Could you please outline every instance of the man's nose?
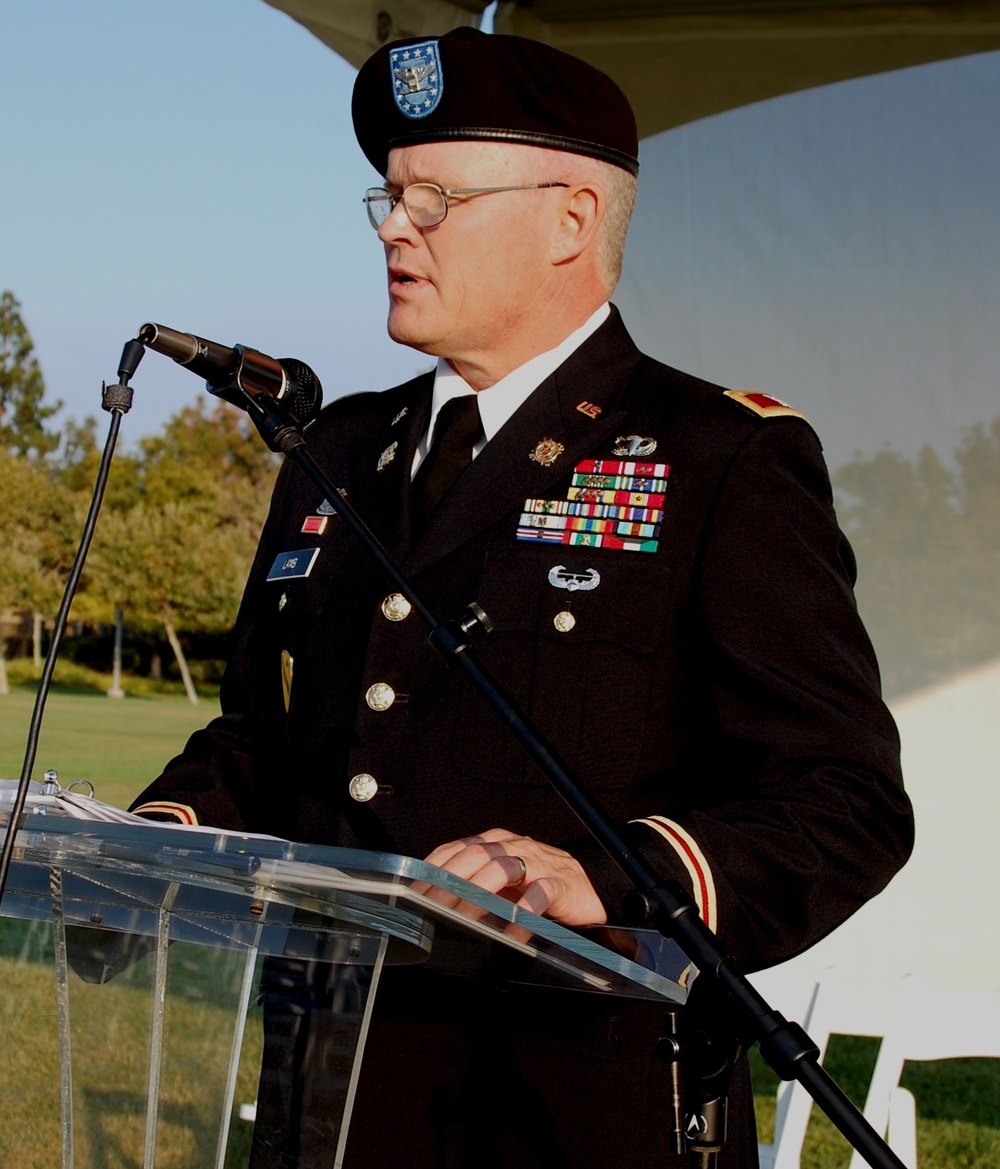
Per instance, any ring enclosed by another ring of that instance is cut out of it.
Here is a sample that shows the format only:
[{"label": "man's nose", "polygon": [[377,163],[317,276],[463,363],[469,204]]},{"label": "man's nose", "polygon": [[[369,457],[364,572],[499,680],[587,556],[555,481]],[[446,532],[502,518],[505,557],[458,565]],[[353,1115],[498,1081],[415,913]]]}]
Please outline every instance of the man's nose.
[{"label": "man's nose", "polygon": [[412,239],[420,234],[414,225],[407,212],[401,198],[391,212],[378,228],[378,235],[383,243],[389,243],[400,238]]}]

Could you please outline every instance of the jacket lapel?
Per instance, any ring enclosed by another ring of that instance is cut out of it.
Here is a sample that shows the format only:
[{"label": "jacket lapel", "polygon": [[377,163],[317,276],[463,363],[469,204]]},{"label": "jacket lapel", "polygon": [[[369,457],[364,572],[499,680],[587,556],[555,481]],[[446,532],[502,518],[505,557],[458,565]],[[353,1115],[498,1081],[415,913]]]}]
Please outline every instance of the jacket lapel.
[{"label": "jacket lapel", "polygon": [[[524,499],[541,496],[572,471],[575,464],[615,437],[626,415],[617,406],[640,356],[614,309],[611,318],[552,375],[535,390],[468,468],[433,516],[426,530],[414,543],[402,566],[408,575],[421,571],[506,515],[523,509]],[[549,465],[530,458],[542,440],[553,440],[564,448]],[[578,407],[589,406],[589,414]]]},{"label": "jacket lapel", "polygon": [[[349,453],[350,498],[368,525],[397,561],[406,554],[410,543],[409,487],[410,470],[417,445],[427,425],[433,386],[433,373],[412,382],[412,392],[404,399],[397,399],[381,423],[353,443]],[[398,416],[405,409],[403,417]]]}]

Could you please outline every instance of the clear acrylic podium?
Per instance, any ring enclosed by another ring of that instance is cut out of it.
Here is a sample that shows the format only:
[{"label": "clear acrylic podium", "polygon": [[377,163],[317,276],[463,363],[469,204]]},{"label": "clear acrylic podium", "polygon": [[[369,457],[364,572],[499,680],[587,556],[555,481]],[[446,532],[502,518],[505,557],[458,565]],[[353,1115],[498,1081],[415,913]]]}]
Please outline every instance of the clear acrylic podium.
[{"label": "clear acrylic podium", "polygon": [[252,1115],[261,1060],[260,963],[269,956],[320,958],[336,968],[336,1164],[345,1150],[366,1032],[381,973],[388,964],[474,977],[499,957],[510,980],[587,993],[683,1003],[692,973],[682,952],[653,932],[613,930],[578,933],[533,915],[422,862],[393,855],[335,849],[204,829],[82,821],[36,812],[24,817],[0,914],[0,1079],[6,1111],[0,1127],[0,1168],[112,1169],[121,1166],[166,1169],[236,1169],[246,1164],[252,1124],[239,1115]]}]

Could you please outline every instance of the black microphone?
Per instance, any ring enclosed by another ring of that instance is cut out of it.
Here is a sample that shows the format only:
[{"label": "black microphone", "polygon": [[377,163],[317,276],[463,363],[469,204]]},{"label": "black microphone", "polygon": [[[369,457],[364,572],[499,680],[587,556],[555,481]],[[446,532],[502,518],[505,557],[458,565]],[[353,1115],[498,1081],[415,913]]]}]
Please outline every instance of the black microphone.
[{"label": "black microphone", "polygon": [[166,355],[206,380],[206,391],[244,409],[248,408],[247,397],[254,399],[262,395],[277,403],[299,424],[305,426],[317,416],[322,403],[322,387],[316,374],[305,364],[295,359],[287,358],[278,360],[243,345],[227,346],[154,323],[146,323],[140,327],[136,339],[145,346]]}]

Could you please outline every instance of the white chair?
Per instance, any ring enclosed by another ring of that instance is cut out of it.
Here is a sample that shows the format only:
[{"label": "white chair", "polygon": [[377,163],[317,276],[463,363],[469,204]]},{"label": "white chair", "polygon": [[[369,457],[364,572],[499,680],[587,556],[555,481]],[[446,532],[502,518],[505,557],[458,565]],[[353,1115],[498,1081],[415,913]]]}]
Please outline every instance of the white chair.
[{"label": "white chair", "polygon": [[[852,982],[836,969],[825,970],[818,982],[806,981],[779,968],[753,975],[751,980],[769,1002],[787,1018],[801,1023],[819,1050],[822,1063],[831,1033],[881,1037],[889,1027],[896,987],[874,987],[870,983]],[[782,1083],[778,1089],[773,1142],[758,1142],[761,1169],[799,1169],[801,1154],[813,1105],[811,1095],[796,1081]]]},{"label": "white chair", "polygon": [[[909,976],[902,981],[889,1024],[880,1048],[863,1114],[877,1132],[885,1134],[889,1145],[910,1169],[917,1166],[915,1104],[912,1094],[899,1086],[905,1060],[921,1061],[969,1057],[1000,1057],[1000,991],[931,991],[918,976]],[[850,1169],[862,1169],[868,1163],[856,1152],[850,1161]]]}]

